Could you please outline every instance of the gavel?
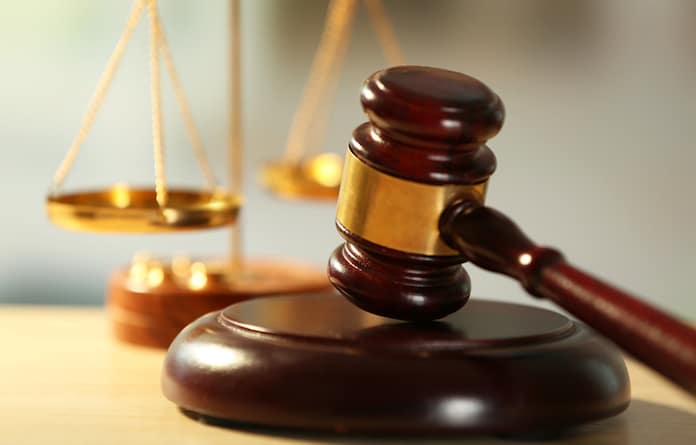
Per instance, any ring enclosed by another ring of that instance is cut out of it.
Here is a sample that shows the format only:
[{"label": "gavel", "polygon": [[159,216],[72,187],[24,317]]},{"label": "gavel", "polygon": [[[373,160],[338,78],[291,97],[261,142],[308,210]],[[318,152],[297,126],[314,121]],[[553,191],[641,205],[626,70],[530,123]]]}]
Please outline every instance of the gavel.
[{"label": "gavel", "polygon": [[467,261],[488,270],[507,275],[520,282],[530,295],[550,300],[615,342],[620,347],[691,393],[696,395],[696,330],[662,311],[570,264],[558,250],[539,246],[530,240],[510,218],[484,204],[487,182],[496,168],[496,158],[485,142],[501,130],[505,113],[502,101],[491,89],[476,79],[457,72],[418,66],[401,66],[377,72],[365,81],[361,94],[361,103],[370,121],[356,129],[350,142],[338,201],[336,227],[346,242],[332,253],[328,267],[330,281],[345,297],[364,310],[387,317],[411,321],[425,321],[439,319],[465,306],[470,294],[470,279],[462,265]]}]

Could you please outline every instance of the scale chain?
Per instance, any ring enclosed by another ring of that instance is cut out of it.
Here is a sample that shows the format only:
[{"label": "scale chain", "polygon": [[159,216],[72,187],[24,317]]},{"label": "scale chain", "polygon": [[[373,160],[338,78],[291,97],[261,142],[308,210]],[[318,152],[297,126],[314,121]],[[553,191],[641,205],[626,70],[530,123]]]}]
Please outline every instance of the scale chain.
[{"label": "scale chain", "polygon": [[402,50],[398,42],[394,28],[388,17],[382,0],[364,0],[369,16],[372,20],[375,31],[380,42],[389,66],[402,65],[406,62]]},{"label": "scale chain", "polygon": [[[301,147],[312,147],[316,150],[325,140],[328,127],[328,121],[331,115],[329,107],[334,100],[339,82],[342,69],[345,60],[345,56],[349,46],[350,38],[350,31],[355,14],[353,12],[349,22],[345,24],[344,29],[337,31],[339,35],[332,47],[330,43],[321,51],[333,53],[334,62],[330,65],[330,70],[321,77],[325,79],[322,91],[318,93],[323,100],[317,106],[313,114],[313,118],[311,122],[312,127],[312,131],[307,130],[305,136],[306,140],[301,143]],[[357,11],[357,4],[355,7]]]},{"label": "scale chain", "polygon": [[[357,7],[357,0],[332,0],[328,7],[326,23],[317,51],[310,70],[310,75],[298,109],[292,122],[286,147],[285,159],[291,162],[298,162],[306,152],[306,145],[319,145],[324,138],[329,114],[325,110],[335,93],[340,70],[348,45],[351,27]],[[363,0],[388,64],[393,65],[403,65],[404,56],[391,23],[381,0]]]},{"label": "scale chain", "polygon": [[[323,143],[328,127],[327,122],[331,114],[327,108],[334,99],[340,75],[350,39],[350,22],[344,29],[340,30],[340,37],[335,43],[333,48],[327,47],[326,51],[333,52],[335,61],[331,66],[331,71],[321,76],[327,79],[321,96],[323,100],[313,114],[312,126],[314,130],[308,133],[302,147],[307,146],[317,148]],[[388,64],[393,66],[405,64],[403,54],[392,25],[387,14],[382,0],[363,0]]]},{"label": "scale chain", "polygon": [[210,190],[214,190],[219,186],[212,169],[199,132],[195,122],[173,59],[159,15],[155,9],[155,20],[157,27],[159,39],[159,46],[170,78],[177,103],[181,112],[190,142],[202,173]]},{"label": "scale chain", "polygon": [[96,89],[89,103],[76,137],[54,176],[49,194],[55,197],[64,182],[67,175],[74,163],[79,152],[80,148],[93,124],[95,117],[101,106],[121,60],[127,44],[141,17],[146,0],[135,0],[131,13],[128,19],[126,27],[107,63],[107,65],[98,82]]},{"label": "scale chain", "polygon": [[160,208],[166,204],[167,197],[164,148],[162,128],[161,103],[161,83],[159,55],[162,54],[168,74],[171,79],[175,95],[195,156],[208,187],[212,192],[218,185],[194,120],[173,60],[172,54],[166,39],[158,12],[156,0],[135,0],[127,25],[110,58],[91,99],[77,135],[55,174],[49,192],[52,197],[57,195],[76,159],[80,149],[101,107],[126,48],[146,6],[150,20],[150,50],[152,117],[154,155],[155,164],[156,199]]},{"label": "scale chain", "polygon": [[310,69],[310,76],[299,107],[294,117],[287,143],[286,158],[294,162],[301,158],[304,150],[303,145],[306,141],[312,121],[320,105],[320,101],[325,90],[331,70],[338,54],[336,49],[349,29],[355,14],[356,0],[332,0],[328,8],[326,27],[320,39],[319,48]]},{"label": "scale chain", "polygon": [[166,207],[168,196],[166,185],[166,175],[164,153],[164,144],[162,132],[161,101],[161,85],[159,51],[160,34],[157,27],[156,12],[157,4],[156,0],[148,0],[148,11],[150,30],[150,68],[152,120],[152,132],[154,157],[155,179],[155,186],[156,200],[160,208]]}]

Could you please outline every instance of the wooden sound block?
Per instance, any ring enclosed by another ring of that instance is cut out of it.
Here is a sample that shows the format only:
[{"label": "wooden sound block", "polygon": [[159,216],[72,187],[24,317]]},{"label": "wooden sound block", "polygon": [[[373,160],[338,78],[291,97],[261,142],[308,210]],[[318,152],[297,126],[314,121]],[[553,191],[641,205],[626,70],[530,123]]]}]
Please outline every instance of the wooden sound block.
[{"label": "wooden sound block", "polygon": [[358,309],[333,292],[254,299],[202,317],[183,330],[169,348],[163,375],[164,395],[185,410],[214,422],[228,421],[287,428],[379,433],[543,434],[615,415],[627,407],[630,397],[628,375],[619,350],[583,325],[548,310],[506,303],[472,300],[461,310],[438,322],[410,323],[375,316]]},{"label": "wooden sound block", "polygon": [[240,271],[232,273],[221,263],[208,263],[203,276],[204,282],[191,283],[177,279],[170,266],[163,267],[156,285],[148,285],[144,282],[134,281],[128,267],[115,270],[110,278],[107,294],[107,308],[113,331],[117,338],[126,342],[152,347],[167,348],[179,332],[192,321],[209,312],[222,309],[234,303],[256,297],[283,294],[303,293],[324,290],[330,286],[323,270],[295,261],[269,260],[245,260]]}]

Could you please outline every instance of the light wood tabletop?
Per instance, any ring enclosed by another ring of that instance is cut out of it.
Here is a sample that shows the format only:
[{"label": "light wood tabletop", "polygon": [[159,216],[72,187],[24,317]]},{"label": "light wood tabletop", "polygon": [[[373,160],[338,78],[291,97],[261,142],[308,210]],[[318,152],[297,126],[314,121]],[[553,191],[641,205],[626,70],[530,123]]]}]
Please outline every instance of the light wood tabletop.
[{"label": "light wood tabletop", "polygon": [[[25,306],[0,306],[0,444],[24,444],[235,444],[362,443],[415,443],[506,444],[531,443],[487,438],[447,438],[359,437],[347,435],[302,433],[249,427],[230,429],[204,424],[187,417],[161,395],[159,384],[164,351],[126,345],[115,341],[109,333],[104,311],[97,308],[84,308]],[[642,366],[629,361],[633,400],[628,410],[619,416],[572,431],[558,440],[544,443],[582,444],[637,444],[684,445],[696,443],[696,401]]]}]

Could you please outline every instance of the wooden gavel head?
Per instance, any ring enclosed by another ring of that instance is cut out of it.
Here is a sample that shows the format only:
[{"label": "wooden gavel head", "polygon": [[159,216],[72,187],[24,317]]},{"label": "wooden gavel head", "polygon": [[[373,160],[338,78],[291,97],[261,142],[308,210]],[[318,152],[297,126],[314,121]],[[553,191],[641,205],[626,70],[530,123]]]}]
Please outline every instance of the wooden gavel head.
[{"label": "wooden gavel head", "polygon": [[336,225],[346,243],[333,251],[328,268],[330,280],[341,293],[361,308],[376,314],[404,320],[428,320],[440,318],[461,308],[469,298],[471,284],[462,264],[466,259],[442,240],[438,226],[441,215],[453,202],[461,200],[483,203],[488,179],[495,169],[497,160],[485,142],[498,133],[504,120],[504,107],[499,97],[480,81],[460,73],[427,67],[401,66],[377,72],[366,81],[361,92],[361,101],[370,121],[355,129],[349,146],[338,202]]}]

